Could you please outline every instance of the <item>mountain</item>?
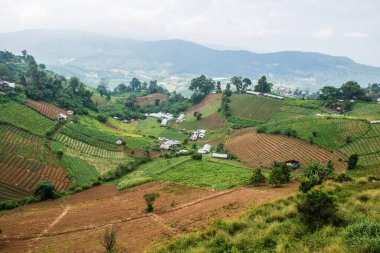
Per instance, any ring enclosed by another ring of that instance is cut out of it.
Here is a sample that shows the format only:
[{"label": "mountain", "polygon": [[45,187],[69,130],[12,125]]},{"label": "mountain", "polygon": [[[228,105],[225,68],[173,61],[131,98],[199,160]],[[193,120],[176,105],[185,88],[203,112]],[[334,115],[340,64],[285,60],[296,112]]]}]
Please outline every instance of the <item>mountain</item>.
[{"label": "mountain", "polygon": [[265,74],[271,82],[293,87],[309,88],[315,90],[325,85],[340,85],[348,80],[355,80],[364,85],[375,82],[380,82],[380,68],[359,64],[346,57],[331,56],[318,53],[291,51],[259,54],[247,51],[219,50],[212,49],[195,43],[179,40],[146,41],[102,36],[93,33],[65,30],[28,30],[17,32],[0,34],[1,48],[18,53],[24,48],[40,62],[44,62],[50,69],[67,76],[75,75],[91,85],[96,86],[102,77],[112,85],[127,81],[136,76],[143,80],[156,79],[173,89],[179,84],[184,90],[190,78],[202,74],[213,77],[229,78],[236,75],[257,79]]}]

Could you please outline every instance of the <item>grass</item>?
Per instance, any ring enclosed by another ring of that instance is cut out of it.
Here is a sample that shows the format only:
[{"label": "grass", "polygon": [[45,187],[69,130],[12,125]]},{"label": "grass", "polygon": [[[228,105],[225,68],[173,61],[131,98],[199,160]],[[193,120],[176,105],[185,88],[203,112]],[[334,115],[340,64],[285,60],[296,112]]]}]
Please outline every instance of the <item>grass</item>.
[{"label": "grass", "polygon": [[288,106],[305,107],[303,108],[317,109],[321,107],[324,102],[323,100],[307,100],[292,98],[285,98],[284,101],[284,105]]},{"label": "grass", "polygon": [[160,180],[190,185],[219,190],[228,189],[237,186],[248,184],[251,176],[252,176],[252,170],[228,164],[223,164],[210,161],[195,161],[191,160],[175,166],[171,169],[157,175],[156,178]]},{"label": "grass", "polygon": [[0,103],[0,121],[10,124],[23,129],[27,131],[40,136],[44,136],[50,131],[54,128],[57,122],[51,120],[43,116],[37,112],[25,106],[14,101],[10,101],[5,103]]},{"label": "grass", "polygon": [[[362,136],[369,130],[369,125],[366,121],[358,120],[350,120],[350,119],[310,116],[297,119],[288,120],[284,122],[272,122],[266,124],[267,132],[282,132],[287,129],[292,129],[296,131],[298,137],[307,141],[309,141],[312,137],[313,142],[321,146],[331,150],[335,150],[345,145],[347,137],[349,137],[353,140]],[[316,137],[313,136],[313,132],[316,132]]]},{"label": "grass", "polygon": [[72,185],[78,186],[82,186],[87,184],[92,181],[97,179],[100,174],[98,172],[95,167],[84,160],[66,155],[65,154],[62,158],[62,162],[72,180]]},{"label": "grass", "polygon": [[[380,182],[370,183],[364,179],[354,183],[344,184],[328,182],[322,187],[325,191],[335,194],[339,209],[337,215],[336,223],[328,224],[316,230],[309,229],[300,219],[296,206],[297,198],[293,196],[288,198],[265,204],[250,210],[240,217],[234,220],[216,220],[208,229],[188,234],[176,239],[168,244],[161,247],[156,247],[149,252],[265,252],[340,252],[346,253],[353,252],[377,252],[380,247],[380,235],[372,234],[372,238],[367,234],[357,233],[353,236],[349,234],[351,230],[365,223],[380,227]],[[378,249],[370,251],[368,242]],[[362,242],[357,244],[354,242]]]},{"label": "grass", "polygon": [[279,111],[281,107],[283,102],[279,100],[263,97],[254,96],[246,94],[232,94],[231,99],[230,106],[233,116],[241,118],[245,118],[255,120],[262,122],[267,122],[275,112]]},{"label": "grass", "polygon": [[371,120],[379,120],[380,118],[380,104],[372,103],[366,103],[358,102],[354,104],[352,109],[349,113],[348,111],[348,115],[353,116],[362,117]]}]

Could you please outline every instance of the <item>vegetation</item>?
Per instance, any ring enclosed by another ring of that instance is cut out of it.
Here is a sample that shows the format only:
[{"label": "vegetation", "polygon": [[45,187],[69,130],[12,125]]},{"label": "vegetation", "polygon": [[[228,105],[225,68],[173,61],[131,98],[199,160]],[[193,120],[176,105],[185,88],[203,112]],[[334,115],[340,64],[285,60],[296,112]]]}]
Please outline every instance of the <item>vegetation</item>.
[{"label": "vegetation", "polygon": [[268,181],[269,183],[274,185],[274,186],[278,187],[286,183],[290,182],[290,168],[285,164],[280,164],[282,165],[277,165],[272,168],[270,173]]},{"label": "vegetation", "polygon": [[[272,203],[268,203],[247,211],[244,215],[237,219],[228,221],[220,220],[214,222],[210,228],[183,236],[168,245],[161,248],[152,250],[152,252],[288,252],[353,252],[377,252],[379,248],[379,235],[378,230],[380,222],[379,187],[379,182],[371,183],[367,181],[344,184],[328,182],[317,191],[305,195],[301,194],[297,198],[292,197]],[[310,229],[305,222],[311,213],[315,213],[318,220],[314,229]],[[322,220],[328,214],[333,215]],[[297,204],[300,208],[301,213],[298,212]],[[320,209],[323,205],[326,209]]]},{"label": "vegetation", "polygon": [[117,236],[117,229],[113,226],[105,228],[105,230],[102,237],[100,237],[100,242],[104,249],[104,253],[113,253],[117,252],[117,240],[116,242]]},{"label": "vegetation", "polygon": [[270,93],[272,89],[273,85],[272,83],[268,83],[266,77],[267,76],[263,76],[258,80],[257,85],[254,86],[254,91],[264,93]]},{"label": "vegetation", "polygon": [[48,181],[41,181],[36,187],[33,192],[33,195],[41,200],[53,199],[57,197],[57,193],[56,192],[55,187],[52,182]]},{"label": "vegetation", "polygon": [[155,200],[160,197],[159,193],[153,192],[149,193],[147,193],[144,195],[144,199],[146,203],[147,206],[145,210],[148,213],[152,212],[154,211],[154,207],[153,205]]},{"label": "vegetation", "polygon": [[258,186],[266,182],[267,180],[267,179],[263,174],[261,170],[262,169],[256,169],[253,174],[252,178],[251,179],[251,184],[255,185],[253,186]]}]

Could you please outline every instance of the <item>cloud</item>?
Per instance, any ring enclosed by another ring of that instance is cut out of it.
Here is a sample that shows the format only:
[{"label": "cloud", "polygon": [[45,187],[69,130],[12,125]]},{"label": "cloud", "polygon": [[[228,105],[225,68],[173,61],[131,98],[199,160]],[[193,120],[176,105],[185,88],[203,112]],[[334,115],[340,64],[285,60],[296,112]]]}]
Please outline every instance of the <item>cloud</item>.
[{"label": "cloud", "polygon": [[320,30],[316,31],[312,34],[313,38],[319,39],[323,39],[328,38],[334,35],[335,32],[333,28],[327,28]]},{"label": "cloud", "polygon": [[344,36],[342,37],[353,38],[365,38],[369,37],[369,34],[364,32],[352,31],[351,32],[347,32],[342,34]]}]

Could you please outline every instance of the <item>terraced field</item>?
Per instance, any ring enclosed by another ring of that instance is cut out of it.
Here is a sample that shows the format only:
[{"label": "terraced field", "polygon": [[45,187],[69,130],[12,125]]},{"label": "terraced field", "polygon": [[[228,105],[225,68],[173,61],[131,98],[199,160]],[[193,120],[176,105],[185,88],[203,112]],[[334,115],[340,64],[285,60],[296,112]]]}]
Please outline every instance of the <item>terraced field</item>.
[{"label": "terraced field", "polygon": [[262,134],[257,134],[255,131],[246,131],[242,134],[237,134],[231,138],[225,146],[225,147],[229,152],[234,154],[245,164],[254,168],[259,166],[270,167],[274,161],[280,162],[284,162],[288,160],[296,160],[300,162],[301,166],[306,164],[310,161],[325,163],[331,160],[335,163],[337,170],[341,171],[345,169],[344,163],[340,162],[338,158],[345,159],[344,155],[337,153],[333,153],[324,149],[295,138],[280,135]]},{"label": "terraced field", "polygon": [[120,158],[124,156],[124,153],[122,152],[111,151],[106,149],[99,148],[95,146],[90,145],[75,139],[71,138],[68,136],[64,134],[59,133],[53,138],[57,141],[63,144],[67,147],[71,148],[80,152],[81,153],[103,158]]},{"label": "terraced field", "polygon": [[0,125],[0,200],[7,200],[25,196],[30,194],[37,183],[43,180],[48,180],[54,183],[58,190],[65,191],[68,187],[70,182],[64,170],[60,168],[60,163],[57,157],[49,149],[46,144],[44,139],[35,135],[29,133],[21,129],[8,125]]},{"label": "terraced field", "polygon": [[352,109],[348,114],[351,116],[353,116],[365,118],[371,120],[379,120],[380,118],[380,104],[372,103],[363,103],[357,102],[359,103],[355,103]]},{"label": "terraced field", "polygon": [[[365,134],[369,129],[369,123],[361,120],[354,120],[339,118],[320,117],[314,116],[310,116],[297,119],[290,120],[283,122],[271,122],[265,125],[269,133],[277,131],[282,132],[287,129],[292,129],[296,131],[299,138],[308,141],[312,138],[313,142],[330,150],[335,150],[346,144],[346,138],[349,137],[355,139]],[[313,136],[313,132],[316,132],[316,137]]]},{"label": "terraced field", "polygon": [[41,136],[45,136],[47,132],[52,130],[57,123],[43,116],[37,112],[25,106],[14,101],[10,101],[5,103],[0,103],[0,122],[6,122],[10,124],[28,131],[34,134]]},{"label": "terraced field", "polygon": [[60,114],[67,115],[66,111],[52,104],[46,103],[47,102],[29,100],[26,104],[29,107],[43,115],[53,120],[56,120],[60,118]]},{"label": "terraced field", "polygon": [[232,115],[236,117],[252,119],[264,122],[268,121],[275,112],[279,111],[283,103],[282,101],[274,99],[264,97],[256,96],[245,94],[234,94],[231,97],[230,107],[232,112]]},{"label": "terraced field", "polygon": [[159,93],[154,93],[146,96],[139,97],[137,98],[137,102],[139,105],[143,105],[154,104],[156,99],[160,100],[160,102],[163,102],[167,100],[167,96],[165,94]]}]

